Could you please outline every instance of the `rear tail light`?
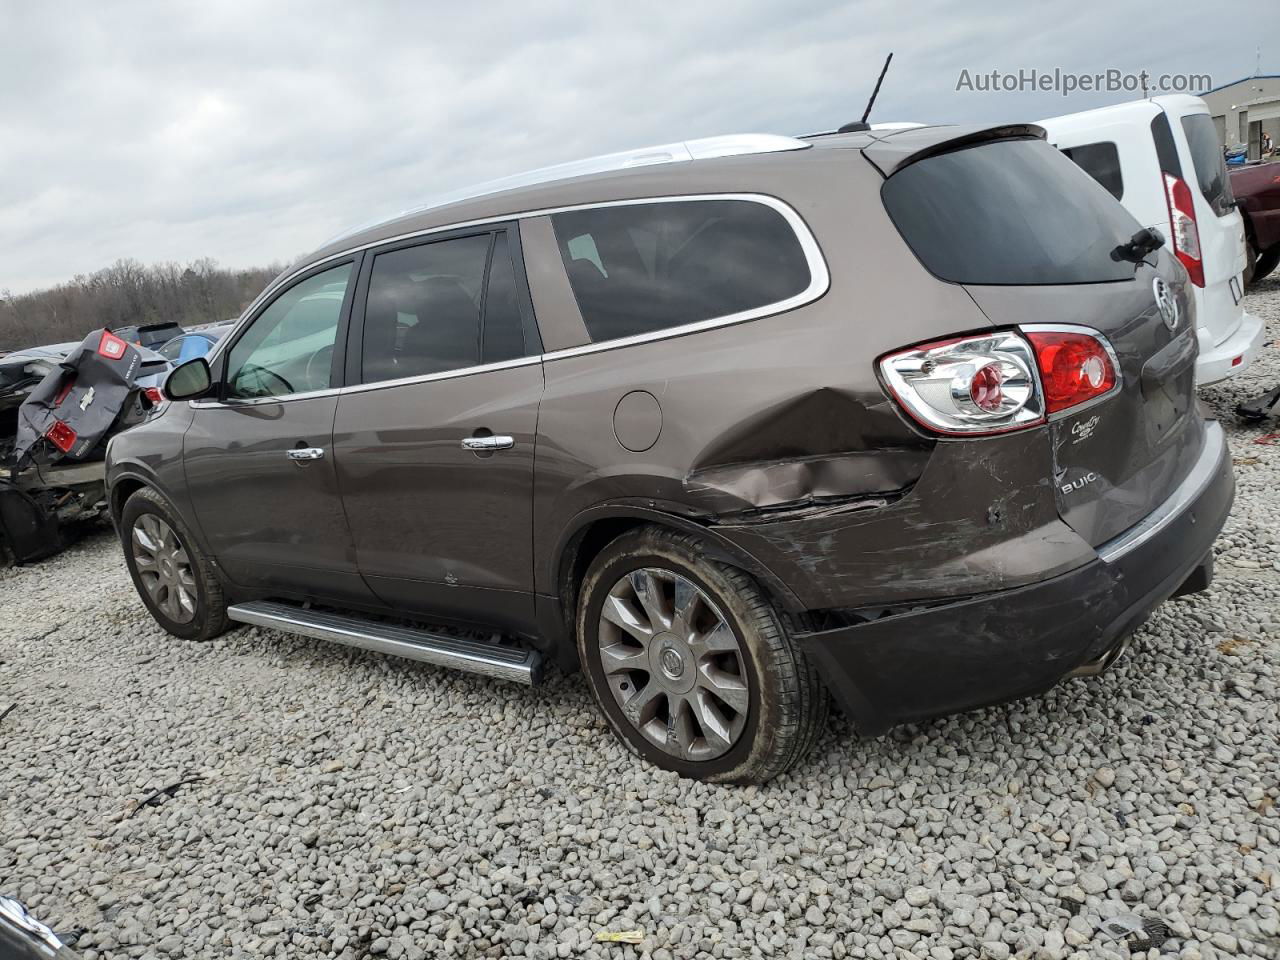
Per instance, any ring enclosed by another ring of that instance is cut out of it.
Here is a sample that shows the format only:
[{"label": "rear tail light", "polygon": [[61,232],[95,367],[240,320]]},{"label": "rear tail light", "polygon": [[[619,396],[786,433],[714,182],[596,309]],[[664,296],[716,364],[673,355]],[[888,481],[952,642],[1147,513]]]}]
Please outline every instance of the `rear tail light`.
[{"label": "rear tail light", "polygon": [[1102,336],[1085,328],[1058,326],[1027,326],[1022,333],[1007,331],[933,342],[888,354],[879,361],[881,376],[890,393],[912,419],[930,431],[948,436],[978,436],[1002,433],[1043,424],[1048,417],[1105,397],[1119,388],[1120,376],[1114,355]]},{"label": "rear tail light", "polygon": [[143,393],[152,408],[160,407],[165,401],[165,397],[160,389],[153,386],[143,388]]},{"label": "rear tail light", "polygon": [[1028,327],[1025,331],[1035,350],[1047,414],[1058,413],[1108,395],[1118,387],[1119,374],[1109,348],[1099,335],[1075,330]]},{"label": "rear tail light", "polygon": [[1172,231],[1172,244],[1175,255],[1185,268],[1194,284],[1199,287],[1204,287],[1205,283],[1202,256],[1193,199],[1190,189],[1185,181],[1166,172],[1164,178],[1165,190]]},{"label": "rear tail light", "polygon": [[123,357],[128,347],[125,341],[113,334],[108,330],[104,330],[97,349],[99,354],[109,359],[117,360]]},{"label": "rear tail light", "polygon": [[47,430],[45,436],[57,449],[64,453],[69,452],[75,444],[77,437],[76,431],[63,421],[55,421],[51,427]]},{"label": "rear tail light", "polygon": [[962,436],[1001,433],[1044,422],[1035,372],[1036,360],[1027,341],[1011,331],[933,342],[887,355],[880,360],[880,371],[891,394],[911,417],[925,427],[940,434]]}]

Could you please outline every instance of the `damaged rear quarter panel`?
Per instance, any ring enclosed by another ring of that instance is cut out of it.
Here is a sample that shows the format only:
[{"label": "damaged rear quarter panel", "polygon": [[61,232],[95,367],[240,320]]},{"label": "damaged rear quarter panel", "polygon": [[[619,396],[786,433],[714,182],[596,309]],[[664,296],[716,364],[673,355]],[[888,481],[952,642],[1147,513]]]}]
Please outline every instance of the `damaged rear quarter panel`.
[{"label": "damaged rear quarter panel", "polygon": [[852,607],[981,593],[1019,586],[1070,570],[1094,558],[1094,551],[1059,518],[1051,487],[1053,458],[1042,428],[976,441],[939,442],[917,484],[901,499],[872,510],[759,524],[718,526],[718,532],[753,555],[788,583],[808,609]]}]

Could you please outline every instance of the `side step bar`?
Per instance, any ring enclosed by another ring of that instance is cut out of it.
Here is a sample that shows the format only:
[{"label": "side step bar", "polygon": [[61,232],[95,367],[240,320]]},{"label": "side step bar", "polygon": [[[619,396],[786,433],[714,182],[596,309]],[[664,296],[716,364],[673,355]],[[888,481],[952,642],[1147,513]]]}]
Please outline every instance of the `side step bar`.
[{"label": "side step bar", "polygon": [[384,623],[352,616],[314,610],[275,601],[254,601],[230,606],[227,612],[229,618],[236,621],[488,676],[530,685],[542,680],[542,657],[537,651],[507,647],[433,633],[422,629]]}]

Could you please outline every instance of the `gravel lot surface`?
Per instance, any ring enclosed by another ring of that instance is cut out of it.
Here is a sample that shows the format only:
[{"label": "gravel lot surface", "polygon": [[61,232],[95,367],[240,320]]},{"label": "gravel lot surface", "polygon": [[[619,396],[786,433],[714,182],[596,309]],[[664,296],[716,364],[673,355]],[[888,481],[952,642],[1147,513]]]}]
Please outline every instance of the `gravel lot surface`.
[{"label": "gravel lot surface", "polygon": [[[1210,592],[1164,605],[1140,632],[1130,657],[1101,679],[1068,681],[1043,698],[894,730],[887,738],[861,742],[841,716],[801,768],[763,788],[708,787],[644,767],[610,737],[579,677],[556,677],[540,689],[527,689],[245,627],[204,646],[173,640],[154,626],[133,592],[114,540],[106,533],[36,567],[0,572],[0,710],[5,762],[0,770],[0,891],[16,894],[58,929],[89,928],[78,944],[85,957],[654,957],[1004,957],[1129,956],[1094,932],[1098,919],[1126,913],[1163,921],[1173,933],[1162,955],[1280,957],[1280,717],[1280,446],[1256,442],[1280,422],[1242,429],[1230,414],[1235,402],[1280,379],[1280,350],[1269,346],[1251,376],[1205,394],[1230,431],[1239,485],[1236,511],[1218,545],[1218,578]],[[1269,282],[1247,300],[1280,339],[1280,281]],[[640,946],[593,943],[596,931],[643,930]],[[186,780],[170,797],[139,807],[156,790]]]}]

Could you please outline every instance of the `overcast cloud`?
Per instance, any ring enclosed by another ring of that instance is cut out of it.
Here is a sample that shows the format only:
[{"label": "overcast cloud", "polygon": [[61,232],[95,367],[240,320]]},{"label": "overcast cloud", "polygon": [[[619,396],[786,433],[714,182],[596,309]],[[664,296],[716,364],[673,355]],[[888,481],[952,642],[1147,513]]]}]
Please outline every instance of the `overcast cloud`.
[{"label": "overcast cloud", "polygon": [[[341,3],[61,4],[0,1],[0,290],[24,291],[57,283],[128,256],[147,262],[211,257],[230,267],[290,260],[347,227],[416,205],[433,193],[546,164],[629,147],[731,132],[802,133],[831,128],[859,115],[887,50],[896,54],[873,118],[926,121],[1030,120],[1130,99],[1126,94],[976,93],[955,90],[959,73],[1026,68],[1209,73],[1219,85],[1253,73],[1256,51],[1233,38],[1280,39],[1280,3],[1101,3],[905,3],[613,2]],[[1280,51],[1262,50],[1262,73],[1280,73]]]}]

